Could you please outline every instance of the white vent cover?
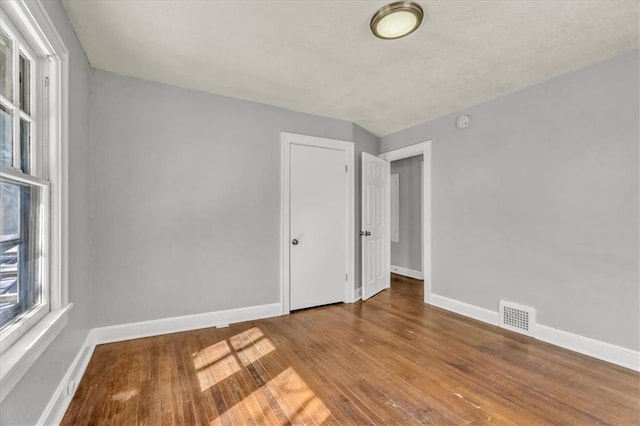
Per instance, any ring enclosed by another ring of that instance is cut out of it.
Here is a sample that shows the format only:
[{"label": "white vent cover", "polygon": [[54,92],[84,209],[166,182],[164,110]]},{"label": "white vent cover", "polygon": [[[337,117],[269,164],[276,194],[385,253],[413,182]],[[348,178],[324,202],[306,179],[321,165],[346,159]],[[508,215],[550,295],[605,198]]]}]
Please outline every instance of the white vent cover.
[{"label": "white vent cover", "polygon": [[535,324],[535,312],[534,308],[510,302],[500,301],[499,305],[500,317],[500,327],[531,336],[533,335]]}]

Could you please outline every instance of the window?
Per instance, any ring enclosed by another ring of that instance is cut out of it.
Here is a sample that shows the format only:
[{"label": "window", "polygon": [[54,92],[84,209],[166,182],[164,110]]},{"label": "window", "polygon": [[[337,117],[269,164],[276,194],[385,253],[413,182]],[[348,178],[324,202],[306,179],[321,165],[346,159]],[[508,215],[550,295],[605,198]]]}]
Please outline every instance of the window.
[{"label": "window", "polygon": [[66,108],[67,96],[62,89],[66,87],[68,54],[63,42],[49,20],[41,3],[19,0],[10,2],[0,2],[0,402],[4,398],[65,325],[70,307],[66,300],[66,152]]},{"label": "window", "polygon": [[35,158],[42,157],[38,152],[43,144],[32,143],[32,137],[39,129],[38,123],[31,112],[44,107],[31,88],[35,83],[30,71],[34,68],[35,56],[21,40],[17,31],[9,27],[8,22],[1,22],[0,27],[0,144],[2,148],[0,155],[0,270],[0,336],[7,334],[26,316],[31,316],[36,320],[48,312],[47,292],[45,287],[48,282],[47,271],[48,212],[45,208],[50,184],[35,165]]}]

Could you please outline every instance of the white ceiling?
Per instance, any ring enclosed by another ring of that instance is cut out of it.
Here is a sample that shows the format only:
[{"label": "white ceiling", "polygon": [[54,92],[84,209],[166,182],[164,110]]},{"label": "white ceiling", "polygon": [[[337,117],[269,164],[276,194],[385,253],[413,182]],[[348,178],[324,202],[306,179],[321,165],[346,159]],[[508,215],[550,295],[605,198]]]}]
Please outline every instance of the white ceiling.
[{"label": "white ceiling", "polygon": [[426,16],[421,28],[405,39],[390,41],[377,40],[369,31],[368,24],[373,13],[384,1],[158,1],[64,0],[64,4],[92,66],[99,69],[198,90],[275,105],[295,110],[353,121],[379,136],[455,111],[607,58],[639,45],[639,2],[632,1],[420,1]]}]

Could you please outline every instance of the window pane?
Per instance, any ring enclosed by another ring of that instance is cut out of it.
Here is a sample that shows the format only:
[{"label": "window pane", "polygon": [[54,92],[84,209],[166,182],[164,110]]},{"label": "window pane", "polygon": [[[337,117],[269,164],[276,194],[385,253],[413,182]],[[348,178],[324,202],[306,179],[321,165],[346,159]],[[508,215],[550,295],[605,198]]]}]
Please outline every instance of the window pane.
[{"label": "window pane", "polygon": [[13,124],[11,112],[0,105],[0,166],[12,167],[13,163],[13,129]]},{"label": "window pane", "polygon": [[2,315],[2,313],[16,308],[19,303],[18,288],[18,280],[17,276],[18,264],[17,256],[19,245],[7,245],[3,244],[2,254],[0,254],[0,317],[9,316],[10,315]]},{"label": "window pane", "polygon": [[20,109],[26,113],[30,115],[30,108],[31,104],[30,93],[30,61],[20,54],[19,67],[19,73],[20,95]]},{"label": "window pane", "polygon": [[20,192],[21,187],[19,185],[6,182],[2,182],[0,185],[0,242],[5,243],[6,241],[20,238]]},{"label": "window pane", "polygon": [[41,235],[39,235],[41,220],[38,207],[41,196],[40,188],[3,181],[0,186],[0,327],[38,304],[41,298],[41,291],[39,287],[41,270],[39,259],[43,252]]},{"label": "window pane", "polygon": [[25,173],[30,173],[30,141],[31,137],[30,132],[30,124],[28,121],[21,119],[20,122],[20,144],[21,166],[21,170]]},{"label": "window pane", "polygon": [[13,68],[12,67],[12,42],[8,35],[0,28],[0,93],[9,100],[13,102],[12,91],[12,83],[13,79],[12,72]]}]

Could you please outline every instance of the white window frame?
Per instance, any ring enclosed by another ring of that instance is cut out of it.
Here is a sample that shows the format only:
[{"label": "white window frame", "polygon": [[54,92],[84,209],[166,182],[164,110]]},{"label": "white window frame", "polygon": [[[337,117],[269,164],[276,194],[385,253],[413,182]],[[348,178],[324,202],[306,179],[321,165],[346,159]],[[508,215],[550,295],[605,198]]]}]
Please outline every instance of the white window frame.
[{"label": "white window frame", "polygon": [[[39,186],[45,189],[45,205],[49,207],[48,284],[43,291],[48,294],[48,311],[42,316],[28,314],[15,330],[0,340],[0,402],[4,399],[38,358],[66,325],[68,321],[68,313],[72,306],[68,301],[68,144],[68,50],[40,1],[11,0],[0,2],[0,18],[4,17],[19,33],[29,47],[32,55],[49,60],[48,76],[35,69],[33,80],[40,79],[32,88],[34,96],[48,103],[49,111],[46,115],[41,110],[36,112],[37,131],[40,136],[48,136],[39,151],[49,157],[45,160],[35,157],[37,175],[47,179],[39,179]],[[21,180],[21,172],[2,171],[2,175],[13,180]],[[48,77],[48,91],[44,91],[44,77]],[[29,183],[34,185],[34,178],[30,178]]]},{"label": "white window frame", "polygon": [[[29,187],[37,187],[41,192],[38,216],[44,229],[49,230],[49,200],[49,183],[41,159],[37,157],[43,150],[43,133],[38,131],[38,125],[46,126],[44,106],[38,103],[40,99],[44,99],[42,88],[38,88],[36,82],[42,82],[48,75],[49,62],[45,59],[38,60],[27,40],[21,33],[17,27],[0,13],[0,24],[11,39],[17,41],[18,45],[14,45],[12,62],[13,66],[12,93],[11,99],[7,99],[0,95],[0,103],[9,109],[13,109],[12,114],[13,164],[11,169],[4,168],[0,170],[0,176],[15,184],[24,184]],[[41,290],[41,302],[24,314],[19,321],[13,324],[9,324],[0,330],[0,354],[10,347],[29,329],[38,322],[50,311],[49,258],[49,231],[41,232],[43,254],[39,270],[44,271],[40,284]],[[25,56],[30,62],[30,83],[31,111],[30,116],[22,111],[19,104],[22,100],[15,94],[20,92],[18,63],[20,56]],[[20,122],[23,118],[30,123],[30,140],[29,147],[30,171],[26,174],[21,171],[21,163]]]}]

